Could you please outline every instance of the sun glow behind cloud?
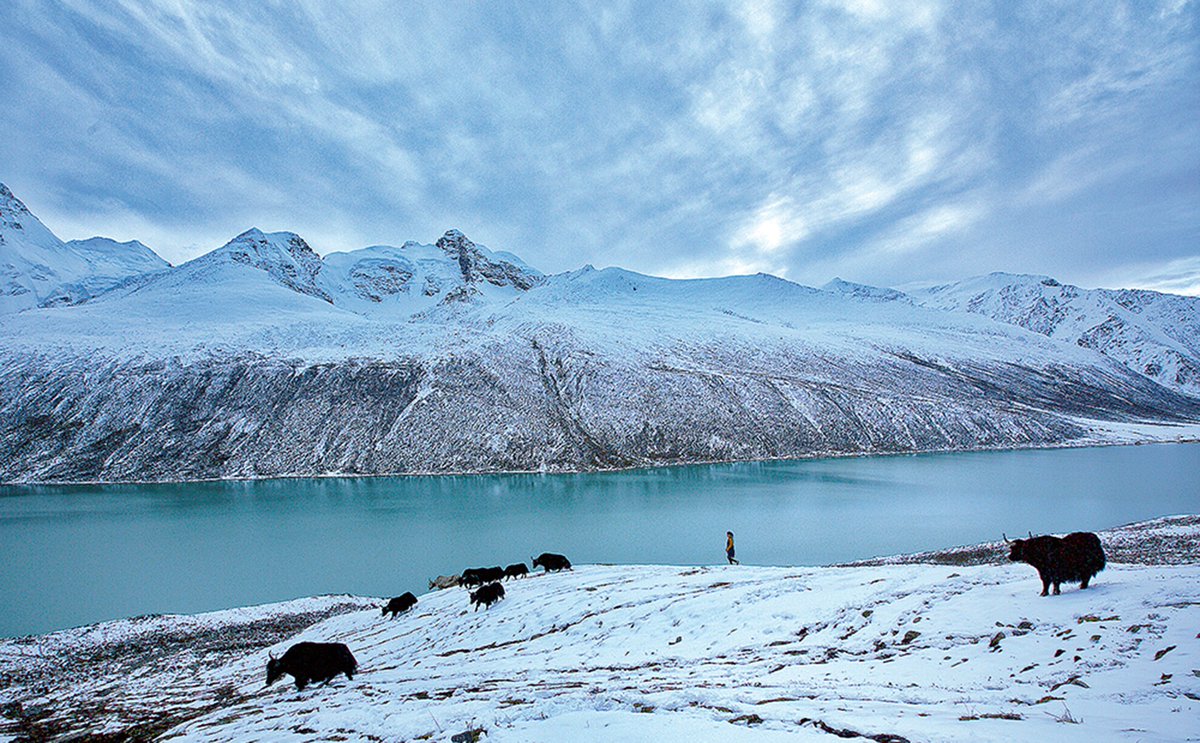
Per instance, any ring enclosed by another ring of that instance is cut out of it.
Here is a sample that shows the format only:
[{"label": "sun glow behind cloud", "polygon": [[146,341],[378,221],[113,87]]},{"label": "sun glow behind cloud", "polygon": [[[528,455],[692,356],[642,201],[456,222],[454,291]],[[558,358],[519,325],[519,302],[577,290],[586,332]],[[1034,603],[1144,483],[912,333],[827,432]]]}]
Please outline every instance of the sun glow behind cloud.
[{"label": "sun glow behind cloud", "polygon": [[1200,104],[1196,4],[1188,2],[1080,5],[847,2],[706,4],[614,3],[585,9],[518,3],[416,7],[377,2],[264,4],[15,0],[0,7],[0,72],[9,90],[0,117],[0,176],[66,238],[100,233],[146,241],[175,263],[211,248],[250,226],[298,231],[323,252],[434,237],[452,226],[551,272],[591,263],[675,276],[766,271],[815,285],[835,275],[882,285],[1003,270],[1050,274],[1084,284],[1170,273],[1200,251]]}]

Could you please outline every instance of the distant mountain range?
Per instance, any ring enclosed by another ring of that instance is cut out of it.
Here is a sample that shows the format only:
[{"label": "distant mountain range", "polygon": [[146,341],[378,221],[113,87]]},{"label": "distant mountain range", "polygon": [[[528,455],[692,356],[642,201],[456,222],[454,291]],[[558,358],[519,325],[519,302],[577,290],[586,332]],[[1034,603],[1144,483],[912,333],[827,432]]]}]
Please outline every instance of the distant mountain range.
[{"label": "distant mountain range", "polygon": [[1042,277],[999,274],[908,292],[835,281],[818,290],[766,275],[672,281],[613,268],[544,275],[512,254],[490,251],[452,229],[431,245],[412,242],[319,256],[298,234],[249,230],[208,254],[173,268],[142,244],[96,239],[63,243],[0,184],[0,449],[0,481],[121,481],[300,475],[529,470],[554,471],[839,454],[1055,445],[1193,436],[1200,416],[1200,299],[1143,291],[1082,290]]}]

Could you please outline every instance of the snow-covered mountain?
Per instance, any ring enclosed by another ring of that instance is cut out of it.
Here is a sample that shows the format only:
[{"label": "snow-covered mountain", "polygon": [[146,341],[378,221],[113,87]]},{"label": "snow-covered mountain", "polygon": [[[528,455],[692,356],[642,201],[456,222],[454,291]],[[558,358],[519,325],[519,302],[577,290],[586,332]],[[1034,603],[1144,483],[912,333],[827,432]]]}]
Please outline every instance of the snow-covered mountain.
[{"label": "snow-covered mountain", "polygon": [[[402,319],[447,304],[508,300],[545,281],[541,273],[514,260],[502,258],[483,247],[475,245],[460,232],[451,229],[432,246],[409,241],[400,247],[382,245],[321,257],[299,236],[290,232],[267,233],[251,228],[221,247],[169,271],[148,275],[103,299],[128,308],[136,307],[150,315],[165,313],[181,323],[192,323],[211,316],[219,326],[231,326],[227,313],[263,315],[267,311],[323,314],[331,308],[314,308],[308,300],[313,298],[353,315]],[[109,313],[110,304],[103,304],[97,314]],[[168,335],[176,329],[167,323]],[[340,315],[345,322],[356,319]]]},{"label": "snow-covered mountain", "polygon": [[908,292],[921,304],[946,310],[971,312],[1028,329],[1046,336],[1096,350],[1159,383],[1194,396],[1200,396],[1200,298],[1172,295],[1143,290],[1086,289],[1061,283],[1049,277],[994,273],[985,276]]},{"label": "snow-covered mountain", "polygon": [[130,279],[169,268],[169,264],[140,242],[132,241],[122,243],[101,237],[63,242],[44,226],[4,184],[0,183],[0,314],[35,308],[79,303],[122,285]]},{"label": "snow-covered mountain", "polygon": [[838,283],[819,291],[767,275],[694,280],[666,280],[610,267],[545,276],[510,254],[493,253],[453,229],[431,245],[379,246],[321,257],[297,235],[249,230],[219,249],[173,269],[150,273],[76,305],[33,308],[0,317],[0,475],[0,481],[180,479],[324,474],[583,469],[834,454],[1051,445],[1185,435],[1176,425],[1200,422],[1200,401],[1163,386],[1096,351],[974,314],[918,306],[897,293]]}]

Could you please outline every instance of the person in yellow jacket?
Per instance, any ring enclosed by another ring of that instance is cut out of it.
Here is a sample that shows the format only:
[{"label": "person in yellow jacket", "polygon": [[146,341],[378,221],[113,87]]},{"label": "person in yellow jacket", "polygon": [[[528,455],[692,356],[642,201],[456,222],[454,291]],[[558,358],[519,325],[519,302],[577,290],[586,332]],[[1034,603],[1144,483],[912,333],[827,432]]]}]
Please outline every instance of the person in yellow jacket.
[{"label": "person in yellow jacket", "polygon": [[739,564],[739,561],[735,559],[734,535],[731,531],[727,531],[727,540],[726,551],[729,564]]}]

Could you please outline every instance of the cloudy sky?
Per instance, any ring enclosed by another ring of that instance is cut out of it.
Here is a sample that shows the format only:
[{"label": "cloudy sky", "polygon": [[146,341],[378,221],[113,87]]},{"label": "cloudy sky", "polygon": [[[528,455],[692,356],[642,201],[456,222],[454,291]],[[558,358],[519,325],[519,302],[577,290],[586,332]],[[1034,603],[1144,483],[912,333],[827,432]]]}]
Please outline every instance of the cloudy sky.
[{"label": "cloudy sky", "polygon": [[1046,274],[1087,286],[1141,286],[1200,294],[1200,10],[1196,1],[1080,2],[781,2],[511,3],[120,0],[5,0],[0,6],[0,178],[64,239],[100,234],[146,242],[174,263],[210,250],[250,226],[299,232],[321,252],[415,239],[429,243],[450,226],[495,249],[511,250],[548,273],[593,263],[682,278],[766,271],[815,286],[835,277],[883,285],[952,279],[998,270]]}]

